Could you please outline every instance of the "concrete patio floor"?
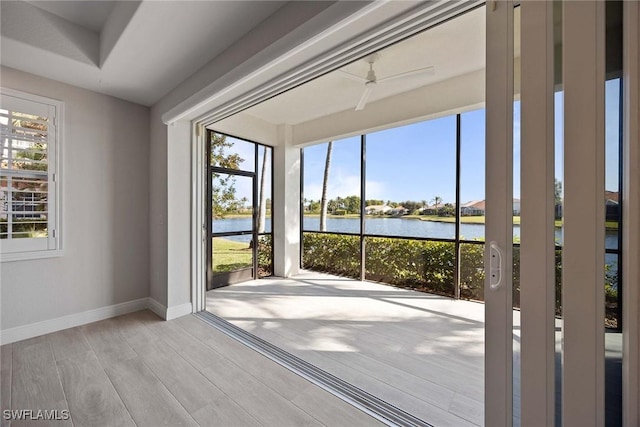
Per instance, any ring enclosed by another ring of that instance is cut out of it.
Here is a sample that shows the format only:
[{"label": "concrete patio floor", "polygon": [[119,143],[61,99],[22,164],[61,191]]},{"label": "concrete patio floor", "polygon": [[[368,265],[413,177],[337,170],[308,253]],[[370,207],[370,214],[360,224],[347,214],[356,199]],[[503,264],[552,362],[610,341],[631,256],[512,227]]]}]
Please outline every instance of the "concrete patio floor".
[{"label": "concrete patio floor", "polygon": [[[240,283],[207,292],[207,310],[379,398],[436,426],[461,426],[484,425],[484,304],[398,288],[388,285],[345,278],[316,272],[305,271],[289,280],[275,277]],[[619,425],[621,421],[621,379],[622,334],[607,330],[605,337],[606,397],[607,425]],[[514,371],[514,425],[519,425],[520,394],[520,312],[514,309],[513,325]],[[561,388],[561,319],[556,319],[556,394]],[[559,399],[556,406],[556,417],[560,419]]]},{"label": "concrete patio floor", "polygon": [[[207,310],[338,377],[436,426],[466,426],[483,425],[484,368],[484,304],[459,300],[397,288],[382,284],[360,281],[313,272],[305,272],[290,279],[272,278],[250,281],[207,292]],[[514,323],[519,324],[519,313],[516,312]]]}]

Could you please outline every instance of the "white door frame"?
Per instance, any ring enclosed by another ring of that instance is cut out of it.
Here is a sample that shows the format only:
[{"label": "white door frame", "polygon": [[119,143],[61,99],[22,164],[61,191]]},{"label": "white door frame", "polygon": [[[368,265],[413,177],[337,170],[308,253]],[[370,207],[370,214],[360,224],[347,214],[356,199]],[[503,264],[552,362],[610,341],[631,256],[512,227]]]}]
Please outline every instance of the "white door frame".
[{"label": "white door frame", "polygon": [[555,173],[554,144],[554,37],[553,2],[522,2],[521,7],[521,159],[521,220],[520,269],[521,362],[520,367],[521,424],[525,426],[554,425],[555,421],[555,210],[554,183]]},{"label": "white door frame", "polygon": [[[495,427],[507,427],[512,425],[513,349],[512,273],[513,231],[513,114],[514,92],[514,6],[511,0],[488,3],[486,15],[486,169],[485,270],[486,274],[485,291],[485,425]],[[500,271],[494,269],[500,263]]]},{"label": "white door frame", "polygon": [[604,326],[605,204],[603,203],[605,186],[605,5],[603,1],[582,2],[563,2],[563,50],[564,126],[564,174],[562,284],[563,329],[562,376],[562,423],[568,426],[605,426]]},{"label": "white door frame", "polygon": [[638,260],[640,249],[640,125],[639,121],[640,113],[640,4],[635,1],[628,1],[623,3],[623,103],[623,170],[623,209],[622,216],[624,224],[622,250],[624,290],[623,299],[623,426],[628,427],[640,425],[640,272]]},{"label": "white door frame", "polygon": [[191,187],[191,236],[191,252],[192,256],[191,271],[191,279],[192,311],[195,313],[206,309],[206,275],[207,261],[206,250],[208,237],[206,223],[207,214],[206,209],[206,198],[207,160],[205,156],[205,149],[206,129],[201,124],[192,122],[192,134]]}]

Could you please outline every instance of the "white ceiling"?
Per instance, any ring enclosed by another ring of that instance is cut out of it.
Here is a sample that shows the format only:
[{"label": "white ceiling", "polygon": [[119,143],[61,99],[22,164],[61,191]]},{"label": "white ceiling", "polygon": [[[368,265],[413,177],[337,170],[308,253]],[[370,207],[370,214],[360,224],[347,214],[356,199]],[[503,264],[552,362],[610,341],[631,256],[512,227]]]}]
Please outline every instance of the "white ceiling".
[{"label": "white ceiling", "polygon": [[[400,94],[415,91],[416,89],[484,69],[485,65],[485,11],[483,7],[474,10],[380,51],[374,67],[378,80],[388,76],[430,66],[434,67],[434,73],[418,75],[407,78],[380,83],[376,86],[369,99],[368,104]],[[355,107],[364,89],[364,84],[353,80],[336,70],[314,80],[246,110],[242,113],[273,124],[289,124],[294,125],[314,120],[335,113],[345,111],[351,112]],[[345,66],[340,69],[359,76],[365,77],[369,68],[366,58]],[[367,114],[367,108],[357,113],[363,115]]]},{"label": "white ceiling", "polygon": [[84,27],[95,32],[100,32],[107,20],[117,2],[115,1],[101,1],[97,0],[85,1],[66,1],[44,0],[26,0],[26,2],[60,17]]},{"label": "white ceiling", "polygon": [[153,105],[171,90],[242,37],[284,5],[286,1],[100,1],[4,1],[0,2],[1,64],[10,67],[117,97],[144,105]]}]

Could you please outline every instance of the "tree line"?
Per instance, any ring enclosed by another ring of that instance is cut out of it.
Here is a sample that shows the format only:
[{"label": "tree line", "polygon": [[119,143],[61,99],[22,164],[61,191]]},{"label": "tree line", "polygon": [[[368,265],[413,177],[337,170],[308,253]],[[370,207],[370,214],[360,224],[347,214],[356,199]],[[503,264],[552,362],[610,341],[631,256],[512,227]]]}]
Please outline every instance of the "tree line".
[{"label": "tree line", "polygon": [[[450,203],[443,203],[441,198],[437,197],[431,200],[431,206],[427,200],[417,201],[408,200],[399,202],[395,202],[390,200],[376,199],[365,199],[365,207],[374,206],[381,206],[385,205],[394,208],[401,207],[405,209],[411,214],[428,214],[444,216],[455,215],[455,206]],[[359,214],[361,207],[361,198],[355,195],[344,197],[339,196],[326,202],[326,210],[328,214],[338,215],[347,214]],[[305,199],[303,201],[305,213],[314,214],[320,214],[322,211],[322,204],[321,200]]]}]

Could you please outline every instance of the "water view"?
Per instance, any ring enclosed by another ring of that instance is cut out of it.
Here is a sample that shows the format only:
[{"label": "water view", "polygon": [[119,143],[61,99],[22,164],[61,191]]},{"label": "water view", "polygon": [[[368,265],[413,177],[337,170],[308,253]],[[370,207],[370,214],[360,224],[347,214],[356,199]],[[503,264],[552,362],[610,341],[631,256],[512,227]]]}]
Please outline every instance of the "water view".
[{"label": "water view", "polygon": [[[428,238],[455,239],[455,224],[451,223],[387,217],[382,218],[369,217],[365,218],[365,230],[366,234]],[[218,219],[213,221],[213,233],[218,233],[238,231],[251,231],[252,225],[251,217],[237,217],[233,218]],[[327,231],[342,233],[359,233],[360,219],[351,217],[344,218],[328,217],[327,222]],[[484,240],[484,224],[463,224],[461,226],[461,240]],[[617,230],[606,230],[606,249],[618,249],[618,235]],[[304,216],[304,231],[319,231],[319,216]],[[232,240],[248,242],[252,239],[250,235],[227,237]],[[562,228],[556,228],[556,242],[562,243]],[[520,240],[520,225],[514,225],[514,238]],[[266,221],[266,232],[271,232],[271,223]]]}]

